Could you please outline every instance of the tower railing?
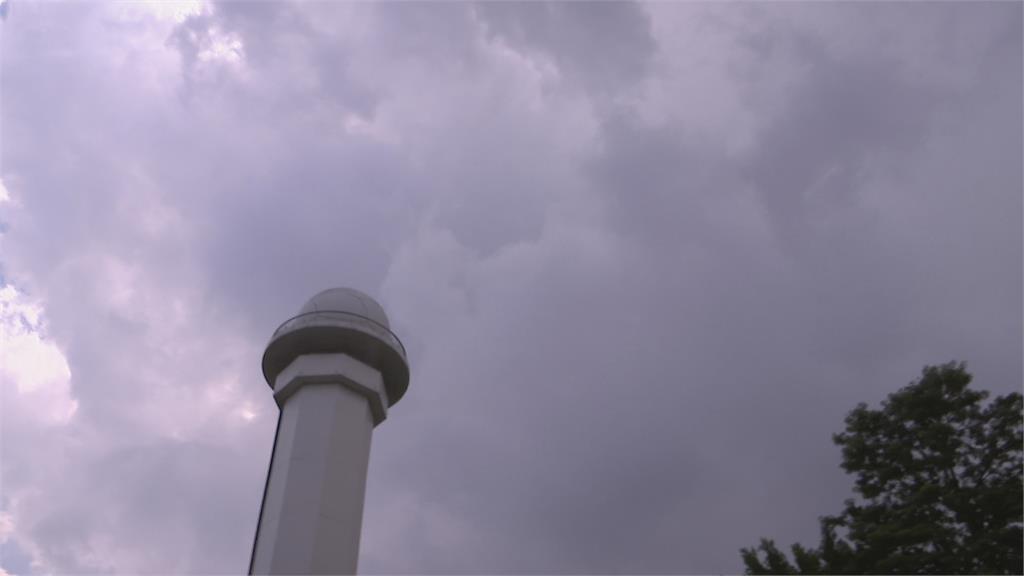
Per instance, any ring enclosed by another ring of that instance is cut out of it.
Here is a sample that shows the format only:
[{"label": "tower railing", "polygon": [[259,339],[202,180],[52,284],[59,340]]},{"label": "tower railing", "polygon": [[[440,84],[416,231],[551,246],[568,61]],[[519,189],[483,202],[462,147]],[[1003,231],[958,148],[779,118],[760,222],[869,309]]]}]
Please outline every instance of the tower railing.
[{"label": "tower railing", "polygon": [[[368,329],[375,336],[401,350],[403,356],[407,356],[407,351],[398,337],[386,326],[370,317],[356,313],[343,311],[329,311],[312,311],[293,316],[281,324],[274,332],[271,339],[276,338],[280,333],[297,329],[308,324],[319,324],[324,318],[334,318],[345,321],[364,329]],[[368,324],[351,322],[351,318],[355,318],[370,323]]]}]

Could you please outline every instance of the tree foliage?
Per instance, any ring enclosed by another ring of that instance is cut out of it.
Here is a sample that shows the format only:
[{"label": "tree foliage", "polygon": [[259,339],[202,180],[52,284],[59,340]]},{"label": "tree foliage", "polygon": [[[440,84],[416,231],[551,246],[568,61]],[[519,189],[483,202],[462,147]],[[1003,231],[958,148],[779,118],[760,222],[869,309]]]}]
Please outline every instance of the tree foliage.
[{"label": "tree foliage", "polygon": [[792,561],[770,540],[763,538],[758,546],[740,550],[748,574],[839,574],[843,573],[1024,574],[1022,551],[1024,515],[1024,432],[1022,428],[1022,394],[1012,393],[983,404],[989,393],[969,388],[972,378],[963,363],[924,367],[920,379],[890,395],[878,410],[861,403],[847,415],[845,431],[832,437],[842,451],[842,469],[855,477],[856,498],[848,499],[839,515],[821,517],[821,541],[815,550],[795,544],[791,547]]}]

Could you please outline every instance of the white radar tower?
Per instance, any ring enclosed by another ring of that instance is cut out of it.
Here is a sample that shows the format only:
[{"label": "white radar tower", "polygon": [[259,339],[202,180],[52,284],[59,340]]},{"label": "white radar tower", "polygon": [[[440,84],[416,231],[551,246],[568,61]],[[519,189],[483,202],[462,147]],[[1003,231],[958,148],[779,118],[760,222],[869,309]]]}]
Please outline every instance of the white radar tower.
[{"label": "white radar tower", "polygon": [[391,330],[383,308],[366,294],[349,288],[334,288],[313,296],[296,316],[284,322],[273,334],[263,356],[262,369],[279,409],[279,418],[249,568],[249,574],[352,574],[356,573],[372,430],[385,419],[388,409],[400,399],[408,387],[409,370],[404,347]]}]

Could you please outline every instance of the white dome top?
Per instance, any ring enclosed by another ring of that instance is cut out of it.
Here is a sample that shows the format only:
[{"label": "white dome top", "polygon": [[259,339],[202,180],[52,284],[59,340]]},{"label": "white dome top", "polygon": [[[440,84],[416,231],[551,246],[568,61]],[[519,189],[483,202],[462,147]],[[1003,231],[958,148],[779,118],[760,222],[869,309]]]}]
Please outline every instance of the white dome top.
[{"label": "white dome top", "polygon": [[385,327],[390,328],[388,319],[382,307],[372,298],[363,292],[350,288],[331,288],[323,291],[311,297],[302,308],[300,314],[329,311],[350,313],[367,318]]},{"label": "white dome top", "polygon": [[277,377],[294,359],[303,354],[340,353],[346,354],[379,370],[382,374],[389,402],[392,406],[403,396],[408,386],[409,370],[405,350],[397,336],[390,331],[388,319],[382,307],[368,295],[350,288],[334,288],[317,293],[302,308],[299,314],[285,321],[273,334],[264,353],[262,365],[264,375],[271,388],[275,387]]}]

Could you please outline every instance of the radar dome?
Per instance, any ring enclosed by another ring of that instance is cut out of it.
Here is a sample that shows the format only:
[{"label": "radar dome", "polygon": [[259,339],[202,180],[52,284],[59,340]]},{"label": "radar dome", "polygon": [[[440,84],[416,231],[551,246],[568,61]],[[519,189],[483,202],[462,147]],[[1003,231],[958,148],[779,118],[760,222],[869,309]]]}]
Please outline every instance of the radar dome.
[{"label": "radar dome", "polygon": [[388,319],[382,307],[372,298],[363,292],[350,288],[341,287],[324,290],[309,299],[299,312],[300,315],[316,312],[341,312],[358,315],[369,319],[385,327],[390,328]]},{"label": "radar dome", "polygon": [[274,332],[263,356],[263,373],[268,384],[273,389],[278,375],[297,357],[304,354],[344,353],[381,371],[390,404],[395,404],[404,394],[408,385],[409,371],[405,350],[397,336],[391,332],[388,319],[382,307],[367,294],[351,288],[332,288],[321,292],[309,299],[297,315],[286,321]]}]

